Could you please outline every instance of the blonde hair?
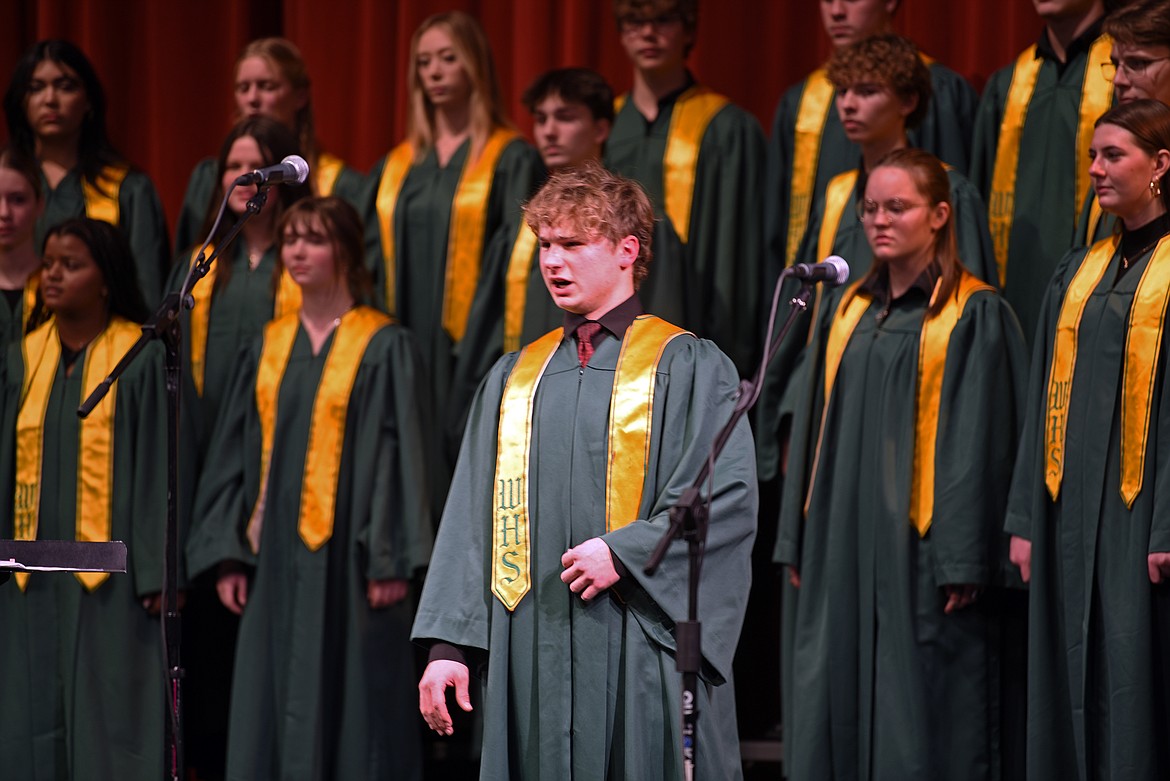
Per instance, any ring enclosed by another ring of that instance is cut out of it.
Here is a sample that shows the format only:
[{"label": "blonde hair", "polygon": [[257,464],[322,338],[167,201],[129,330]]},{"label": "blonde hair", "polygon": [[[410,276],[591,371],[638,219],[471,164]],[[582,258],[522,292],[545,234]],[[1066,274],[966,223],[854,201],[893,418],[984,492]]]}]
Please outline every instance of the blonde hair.
[{"label": "blonde hair", "polygon": [[460,11],[433,14],[423,21],[412,37],[406,87],[409,95],[407,122],[407,139],[413,150],[415,163],[421,161],[434,145],[434,108],[427,98],[419,77],[417,60],[419,44],[423,34],[433,28],[440,28],[450,37],[459,63],[466,73],[471,86],[470,115],[471,159],[477,158],[482,151],[490,135],[496,128],[513,126],[504,114],[497,76],[488,40],[480,24],[472,16]]},{"label": "blonde hair", "polygon": [[305,103],[296,113],[294,131],[297,137],[301,154],[312,163],[316,162],[317,151],[310,90],[310,80],[305,62],[299,48],[292,42],[282,37],[267,37],[254,40],[245,46],[236,61],[237,71],[240,64],[245,60],[252,57],[258,57],[264,60],[287,82],[294,91],[302,91],[305,96]]}]

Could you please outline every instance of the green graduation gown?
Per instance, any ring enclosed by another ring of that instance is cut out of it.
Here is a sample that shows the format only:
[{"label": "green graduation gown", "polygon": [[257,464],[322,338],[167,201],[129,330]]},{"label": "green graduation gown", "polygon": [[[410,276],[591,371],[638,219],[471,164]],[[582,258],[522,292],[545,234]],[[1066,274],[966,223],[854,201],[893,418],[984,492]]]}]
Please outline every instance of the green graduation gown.
[{"label": "green graduation gown", "polygon": [[[161,300],[162,288],[170,269],[166,221],[159,196],[150,178],[140,170],[131,168],[121,184],[118,197],[119,225],[129,242],[135,261],[139,285],[148,306],[153,306]],[[85,216],[86,212],[81,177],[78,170],[73,169],[61,180],[55,189],[49,187],[48,182],[42,176],[42,185],[45,196],[44,210],[36,225],[35,240],[38,253],[43,246],[44,238],[49,228],[69,218]]]},{"label": "green graduation gown", "polygon": [[[1078,210],[1085,193],[1076,190],[1076,143],[1083,84],[1088,63],[1088,46],[1097,35],[1091,31],[1070,52],[1069,63],[1062,65],[1054,58],[1044,57],[1021,132],[1012,224],[1008,248],[1004,294],[1018,316],[1029,343],[1037,329],[1041,301],[1058,262],[1073,244]],[[994,72],[984,89],[975,120],[971,177],[986,201],[990,202],[999,137],[1015,63]]]},{"label": "green graduation gown", "polygon": [[1154,374],[1143,486],[1130,510],[1120,496],[1121,384],[1128,321],[1137,285],[1151,255],[1146,253],[1118,280],[1119,255],[1115,254],[1099,285],[1088,299],[1082,315],[1068,410],[1063,478],[1058,500],[1053,502],[1045,486],[1045,402],[1055,328],[1062,300],[1088,250],[1080,249],[1064,257],[1045,295],[1033,357],[1024,428],[1005,529],[1032,542],[1028,671],[1027,768],[1030,779],[1117,778],[1149,779],[1170,777],[1170,670],[1170,596],[1165,585],[1152,585],[1147,574],[1147,553],[1170,551],[1170,392],[1164,387],[1168,346],[1163,339]]},{"label": "green graduation gown", "polygon": [[664,210],[664,158],[677,95],[660,102],[657,119],[649,123],[629,98],[617,115],[604,151],[605,166],[642,184],[653,203],[656,215],[651,272],[638,291],[648,311],[713,341],[731,357],[742,376],[753,372],[759,344],[760,289],[764,272],[761,240],[764,149],[764,138],[756,118],[730,102],[712,118],[701,139],[695,171],[688,241],[684,244]]},{"label": "green graduation gown", "polygon": [[343,440],[332,537],[313,553],[298,535],[301,489],[315,393],[334,336],[313,357],[305,331],[299,328],[280,387],[259,554],[253,555],[244,533],[261,485],[261,434],[254,389],[261,345],[257,339],[241,364],[215,433],[210,457],[200,480],[187,554],[190,570],[197,574],[227,560],[251,563],[247,604],[240,622],[229,729],[227,778],[239,781],[258,779],[421,779],[420,723],[415,705],[413,650],[408,640],[411,597],[389,608],[372,610],[367,601],[368,579],[409,578],[428,561],[431,539],[425,459],[428,409],[417,351],[406,329],[392,324],[376,332],[362,357],[350,397]]},{"label": "green graduation gown", "polygon": [[[732,363],[708,341],[682,337],[670,341],[659,364],[655,389],[652,428],[640,519],[606,534],[605,485],[607,419],[620,342],[603,338],[586,368],[579,369],[575,338],[562,341],[538,385],[534,405],[529,485],[532,586],[512,613],[490,591],[498,422],[502,391],[518,354],[508,354],[491,370],[475,400],[412,635],[487,651],[481,779],[681,779],[680,678],[674,666],[674,621],[686,616],[686,545],[675,541],[657,575],[647,578],[641,569],[667,525],[667,510],[696,476],[717,430],[730,418],[738,378]],[[745,421],[741,421],[719,460],[714,477],[714,500],[699,597],[703,658],[699,697],[698,772],[702,778],[741,778],[731,666],[748,594],[757,494],[751,436]],[[563,551],[599,535],[630,573],[609,592],[585,603],[559,579]]]},{"label": "green graduation gown", "polygon": [[[215,189],[218,163],[216,157],[207,157],[197,163],[191,174],[176,224],[174,246],[176,255],[193,246],[199,246],[206,237],[200,234],[205,221],[209,202]],[[335,195],[348,201],[356,207],[360,206],[365,180],[361,173],[345,165],[336,181],[333,191],[326,195]]]},{"label": "green graduation gown", "polygon": [[[487,295],[491,270],[502,273],[521,219],[521,207],[544,175],[537,151],[519,137],[506,145],[497,163],[488,199],[480,278],[463,341],[456,344],[442,325],[451,208],[470,149],[470,139],[462,144],[443,167],[433,149],[405,175],[394,214],[397,260],[395,317],[412,331],[421,349],[434,401],[436,435],[443,445],[435,452],[440,459],[434,477],[445,484],[455,461],[469,404],[480,381],[499,355],[502,332],[497,333],[501,301]],[[376,297],[384,299],[385,271],[376,199],[386,160],[382,159],[368,175],[364,206],[367,258],[374,272]],[[440,500],[445,490],[437,483],[435,494]]]},{"label": "green graduation gown", "polygon": [[[183,391],[191,411],[191,420],[196,432],[197,452],[201,464],[222,408],[228,403],[227,395],[243,350],[247,348],[273,317],[274,295],[272,286],[276,259],[276,246],[266,251],[255,269],[250,269],[244,242],[238,237],[215,263],[228,262],[232,263],[232,274],[227,284],[213,291],[208,321],[202,397],[196,393],[190,369],[191,349],[190,315],[184,312],[183,327]],[[177,256],[167,290],[179,290],[189,269],[192,248]],[[197,284],[211,284],[206,278]]]},{"label": "green graduation gown", "polygon": [[18,291],[12,291],[6,290],[0,291],[0,339],[5,347],[19,341],[23,336],[25,310],[24,301],[25,290],[23,288]]},{"label": "green graduation gown", "polygon": [[[111,539],[127,542],[127,574],[113,574],[91,594],[69,573],[33,573],[23,594],[12,581],[0,588],[0,765],[6,778],[40,781],[105,781],[109,779],[153,781],[164,776],[165,673],[159,619],[146,613],[140,599],[161,590],[166,509],[166,412],[162,345],[151,344],[116,384],[111,521]],[[83,352],[69,378],[59,365],[45,415],[38,539],[75,539],[79,422],[76,410],[86,394],[81,387]],[[7,351],[0,461],[0,537],[13,537],[16,424],[24,367],[19,343]]]},{"label": "green graduation gown", "polygon": [[910,521],[920,334],[929,296],[914,288],[888,306],[888,315],[879,322],[880,302],[870,304],[845,348],[820,437],[819,464],[811,496],[807,494],[824,407],[824,346],[835,302],[818,319],[813,358],[804,363],[800,412],[796,414],[777,545],[777,559],[798,568],[802,581],[795,600],[792,697],[799,709],[785,730],[786,772],[791,779],[988,779],[998,777],[995,642],[995,619],[985,598],[952,615],[944,615],[944,584],[990,584],[992,579],[1019,423],[1016,411],[1026,367],[1023,338],[1008,306],[995,294],[979,291],[968,302],[949,340],[939,408],[932,525],[922,538]]},{"label": "green graduation gown", "polygon": [[[969,83],[953,70],[936,62],[929,66],[932,86],[932,98],[922,125],[910,132],[911,145],[928,151],[964,174],[969,170],[971,135],[978,97]],[[768,280],[774,281],[786,264],[785,251],[788,229],[795,150],[796,126],[800,102],[807,83],[807,79],[785,91],[775,111],[767,151],[767,170],[765,190],[765,229],[769,268]],[[820,141],[810,208],[831,179],[856,165],[858,147],[847,138],[834,105],[830,103]]]}]

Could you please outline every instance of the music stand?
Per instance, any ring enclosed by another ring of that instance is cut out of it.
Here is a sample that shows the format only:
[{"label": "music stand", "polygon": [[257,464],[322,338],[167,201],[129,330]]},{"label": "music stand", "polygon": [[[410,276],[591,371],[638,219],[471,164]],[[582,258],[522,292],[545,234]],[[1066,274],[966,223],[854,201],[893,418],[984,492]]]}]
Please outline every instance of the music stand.
[{"label": "music stand", "polygon": [[104,542],[87,542],[44,540],[26,541],[0,540],[0,582],[7,580],[10,572],[99,572],[126,573],[127,552],[125,543],[120,541]]}]

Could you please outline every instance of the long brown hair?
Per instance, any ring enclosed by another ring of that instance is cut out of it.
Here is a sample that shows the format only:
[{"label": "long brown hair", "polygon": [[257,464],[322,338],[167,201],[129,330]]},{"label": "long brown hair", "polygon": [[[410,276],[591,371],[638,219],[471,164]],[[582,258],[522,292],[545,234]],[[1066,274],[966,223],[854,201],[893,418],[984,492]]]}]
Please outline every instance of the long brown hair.
[{"label": "long brown hair", "polygon": [[[932,317],[942,310],[948,298],[956,294],[963,267],[958,255],[954,226],[954,213],[949,176],[942,162],[935,156],[923,150],[914,148],[903,148],[891,152],[881,158],[875,165],[870,174],[882,167],[898,168],[906,172],[914,183],[919,195],[926,199],[928,205],[931,209],[941,203],[947,203],[951,210],[946,223],[935,232],[931,265],[938,276],[939,284],[927,314]],[[862,286],[876,278],[888,278],[888,264],[876,258],[862,282]]]},{"label": "long brown hair", "polygon": [[434,145],[434,108],[426,96],[419,76],[417,59],[420,40],[423,34],[437,26],[449,35],[460,65],[465,71],[471,85],[470,108],[471,159],[476,159],[482,151],[491,133],[497,128],[513,126],[504,113],[498,80],[488,40],[482,26],[471,16],[459,10],[432,15],[423,21],[412,37],[407,78],[408,101],[407,138],[413,149],[415,162],[421,161]]},{"label": "long brown hair", "polygon": [[[243,120],[235,125],[223,142],[218,156],[213,190],[207,206],[205,221],[199,235],[205,236],[209,233],[215,221],[224,193],[222,182],[228,159],[235,141],[242,137],[249,137],[255,140],[263,158],[263,166],[274,165],[290,155],[301,154],[291,129],[273,119],[258,116]],[[301,198],[311,195],[309,184],[298,185],[288,184],[272,188],[265,209],[274,212],[273,225],[279,224],[283,211]],[[218,264],[214,287],[216,291],[229,284],[232,272],[232,263],[226,261]],[[225,212],[225,216],[212,240],[213,245],[218,243],[230,229],[235,220]],[[274,235],[274,243],[279,239]]]}]

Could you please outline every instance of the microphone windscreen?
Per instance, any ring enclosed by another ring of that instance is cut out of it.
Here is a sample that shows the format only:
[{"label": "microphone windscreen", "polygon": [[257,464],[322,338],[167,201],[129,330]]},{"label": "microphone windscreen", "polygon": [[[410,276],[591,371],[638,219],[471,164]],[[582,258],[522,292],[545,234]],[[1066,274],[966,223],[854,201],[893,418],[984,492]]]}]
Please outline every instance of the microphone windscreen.
[{"label": "microphone windscreen", "polygon": [[295,184],[302,184],[306,182],[309,174],[309,165],[300,155],[289,155],[282,160],[282,163],[287,164],[292,166],[296,173],[295,180]]},{"label": "microphone windscreen", "polygon": [[849,279],[850,271],[848,264],[843,258],[837,255],[832,255],[826,258],[824,262],[833,266],[836,271],[836,276],[832,283],[835,287],[846,283]]}]

